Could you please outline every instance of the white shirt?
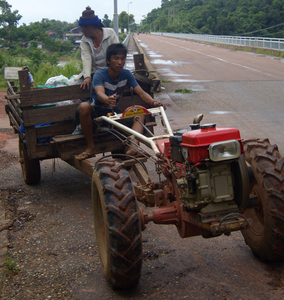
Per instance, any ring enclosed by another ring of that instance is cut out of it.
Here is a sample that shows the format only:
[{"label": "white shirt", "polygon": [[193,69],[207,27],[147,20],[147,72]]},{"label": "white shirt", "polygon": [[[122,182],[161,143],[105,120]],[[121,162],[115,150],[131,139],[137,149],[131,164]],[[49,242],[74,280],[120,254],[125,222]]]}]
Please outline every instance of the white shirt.
[{"label": "white shirt", "polygon": [[97,69],[101,69],[106,66],[106,60],[103,50],[102,44],[100,44],[98,48],[95,48],[94,46],[95,58],[95,63],[97,67]]}]

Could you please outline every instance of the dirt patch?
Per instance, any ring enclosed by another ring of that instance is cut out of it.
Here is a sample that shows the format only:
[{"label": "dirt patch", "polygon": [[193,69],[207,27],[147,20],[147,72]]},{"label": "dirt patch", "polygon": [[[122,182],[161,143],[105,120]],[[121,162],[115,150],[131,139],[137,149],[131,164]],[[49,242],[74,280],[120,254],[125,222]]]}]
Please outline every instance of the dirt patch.
[{"label": "dirt patch", "polygon": [[[0,170],[4,169],[10,165],[18,162],[18,157],[3,149],[5,145],[7,140],[12,139],[16,137],[12,128],[0,128]],[[5,106],[7,102],[5,98],[6,92],[0,92],[0,118],[7,118],[7,115],[5,111]]]},{"label": "dirt patch", "polygon": [[[4,150],[0,149],[0,166],[0,170],[2,170],[8,167],[8,166],[18,162],[19,160],[18,156],[14,156],[14,155]],[[1,141],[0,143],[0,147],[1,149]]]},{"label": "dirt patch", "polygon": [[0,132],[0,143],[1,141],[5,141],[5,140],[13,138],[11,135],[8,135]]},{"label": "dirt patch", "polygon": [[[61,213],[62,207],[54,202],[45,200],[44,204],[39,200],[38,195],[29,190],[23,189],[0,191],[4,195],[6,210],[6,215],[12,222],[9,228],[9,248],[8,255],[11,262],[14,263],[14,268],[8,271],[6,278],[6,285],[3,299],[79,299],[74,295],[73,286],[74,282],[89,273],[98,266],[98,261],[93,259],[96,252],[90,243],[83,244],[79,247],[76,247],[73,240],[69,240],[70,226],[65,225],[67,220],[63,212],[62,219],[58,219],[55,215]],[[56,243],[52,239],[58,239],[58,233],[59,227],[64,230],[65,238],[57,240]],[[75,265],[71,270],[66,269],[69,264]],[[80,258],[85,264],[79,262]]]},{"label": "dirt patch", "polygon": [[7,103],[7,101],[5,97],[7,93],[2,91],[0,91],[0,118],[8,117],[7,116],[7,115],[5,111],[5,106]]},{"label": "dirt patch", "polygon": [[[14,132],[12,128],[0,128],[0,148],[3,148],[3,141],[14,138]],[[7,100],[5,98],[6,92],[0,91],[0,118],[7,119],[8,119],[8,117],[5,111],[5,105],[7,104]]]},{"label": "dirt patch", "polygon": [[[14,132],[12,128],[0,128],[0,149],[1,148],[3,147],[3,143],[1,143],[2,142],[9,139],[15,138]],[[0,106],[1,108],[1,104]]]},{"label": "dirt patch", "polygon": [[28,193],[22,189],[0,189],[0,197],[5,208],[5,218],[6,220],[10,220],[12,221],[10,229],[14,228],[15,229],[19,228],[19,224],[32,220],[35,216],[30,214],[27,210],[19,209],[18,200],[21,199],[28,197]]}]

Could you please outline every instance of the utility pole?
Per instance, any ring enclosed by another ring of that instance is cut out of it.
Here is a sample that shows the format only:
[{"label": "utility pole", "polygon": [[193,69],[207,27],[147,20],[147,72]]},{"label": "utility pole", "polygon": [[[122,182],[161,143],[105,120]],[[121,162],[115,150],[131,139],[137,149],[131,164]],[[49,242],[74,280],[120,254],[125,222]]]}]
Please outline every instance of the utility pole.
[{"label": "utility pole", "polygon": [[130,32],[129,27],[129,4],[132,4],[132,2],[129,2],[128,5],[128,34]]},{"label": "utility pole", "polygon": [[118,37],[118,21],[117,6],[117,0],[114,0],[114,13],[113,17],[114,15],[113,22],[113,28],[115,32],[117,35]]},{"label": "utility pole", "polygon": [[176,20],[176,16],[175,13],[177,13],[177,22],[179,25],[179,11],[178,9],[170,8],[168,11],[168,24],[169,26],[172,21],[173,26]]}]

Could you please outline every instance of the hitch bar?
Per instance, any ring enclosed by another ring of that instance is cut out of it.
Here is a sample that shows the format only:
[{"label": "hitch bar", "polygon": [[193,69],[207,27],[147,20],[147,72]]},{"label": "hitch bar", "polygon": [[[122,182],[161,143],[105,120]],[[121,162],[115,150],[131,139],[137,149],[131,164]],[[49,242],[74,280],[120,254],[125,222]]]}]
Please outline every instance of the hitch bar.
[{"label": "hitch bar", "polygon": [[160,157],[160,152],[155,142],[157,140],[168,138],[173,135],[173,132],[170,125],[166,115],[163,107],[159,105],[159,107],[148,109],[152,114],[158,114],[162,117],[163,123],[165,127],[165,132],[166,134],[158,136],[147,137],[132,129],[116,121],[121,119],[122,115],[123,114],[115,114],[112,116],[102,116],[95,119],[97,122],[105,121],[119,129],[129,134],[134,136],[140,141],[144,143],[150,147],[154,152],[157,157]]}]

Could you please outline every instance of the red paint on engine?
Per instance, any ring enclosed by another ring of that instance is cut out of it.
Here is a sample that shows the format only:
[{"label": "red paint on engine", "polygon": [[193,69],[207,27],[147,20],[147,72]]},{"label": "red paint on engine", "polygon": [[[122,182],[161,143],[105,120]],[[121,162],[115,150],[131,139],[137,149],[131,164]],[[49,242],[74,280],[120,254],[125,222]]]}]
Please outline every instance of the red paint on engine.
[{"label": "red paint on engine", "polygon": [[[241,141],[240,133],[238,129],[232,128],[218,128],[210,128],[193,130],[185,132],[182,136],[182,140],[181,147],[188,147],[189,162],[195,164],[199,162],[209,158],[208,146],[212,143],[217,142],[235,139],[236,140]],[[242,151],[242,146],[241,149]]]}]

